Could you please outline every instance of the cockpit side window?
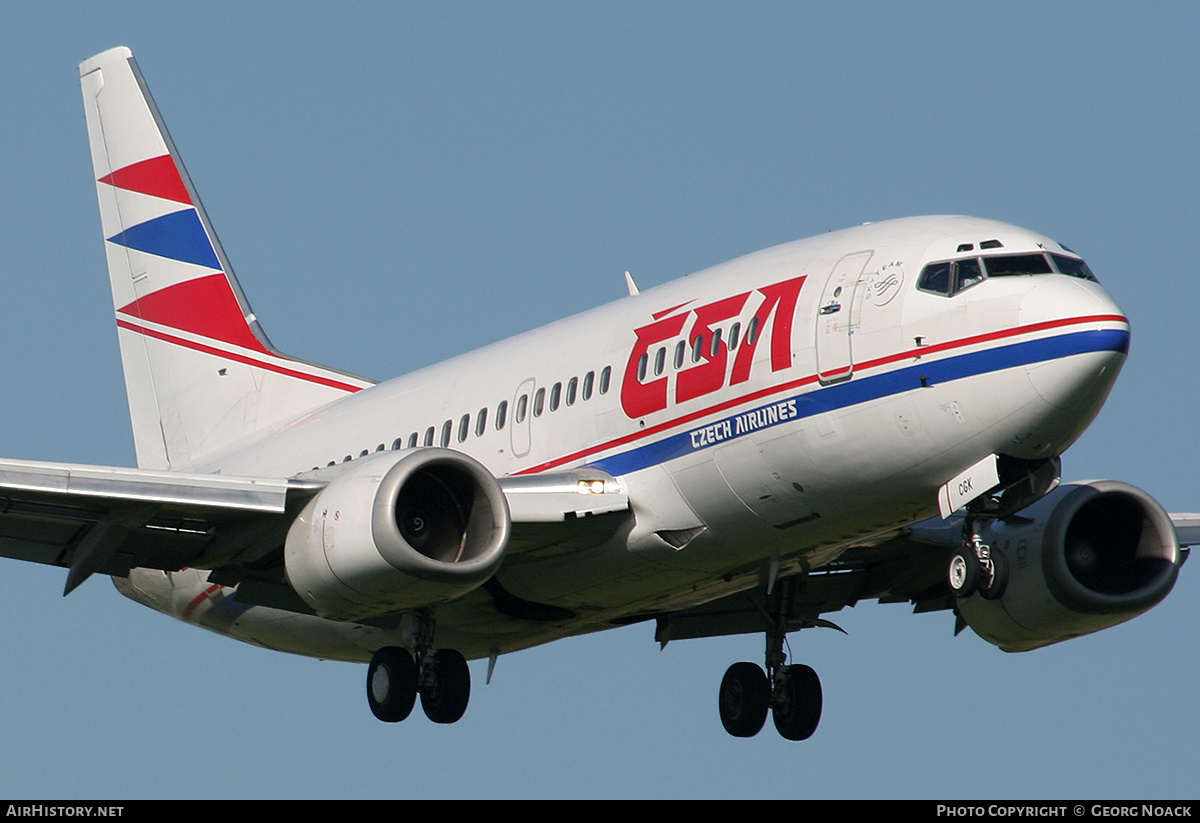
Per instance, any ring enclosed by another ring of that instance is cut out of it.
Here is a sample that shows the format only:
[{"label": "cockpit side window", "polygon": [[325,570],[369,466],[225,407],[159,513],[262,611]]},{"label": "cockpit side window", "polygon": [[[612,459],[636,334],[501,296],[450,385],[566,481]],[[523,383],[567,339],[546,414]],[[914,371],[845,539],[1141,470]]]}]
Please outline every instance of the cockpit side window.
[{"label": "cockpit side window", "polygon": [[954,292],[961,291],[984,280],[984,276],[977,259],[958,260],[954,267],[956,271],[955,286]]},{"label": "cockpit side window", "polygon": [[1097,282],[1097,279],[1085,262],[1080,259],[1052,253],[1050,256],[1059,272],[1066,275]]},{"label": "cockpit side window", "polygon": [[917,282],[918,289],[941,294],[948,296],[951,292],[951,264],[947,262],[929,264],[924,268]]},{"label": "cockpit side window", "polygon": [[953,295],[982,281],[984,277],[978,260],[974,258],[963,259],[963,260],[934,263],[924,267],[916,286],[921,290],[947,296]]}]

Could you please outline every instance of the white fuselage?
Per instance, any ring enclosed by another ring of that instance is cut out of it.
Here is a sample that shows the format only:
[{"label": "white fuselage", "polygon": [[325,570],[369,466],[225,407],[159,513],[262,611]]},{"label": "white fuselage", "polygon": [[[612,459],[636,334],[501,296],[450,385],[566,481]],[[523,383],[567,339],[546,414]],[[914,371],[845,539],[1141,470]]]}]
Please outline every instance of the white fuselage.
[{"label": "white fuselage", "polygon": [[[761,251],[351,395],[232,447],[190,470],[261,476],[298,476],[399,447],[444,446],[470,454],[499,477],[594,465],[618,478],[633,505],[633,524],[586,550],[557,554],[553,548],[507,560],[499,575],[506,589],[522,599],[572,610],[578,618],[537,624],[469,619],[480,603],[440,608],[438,626],[467,657],[495,654],[598,628],[618,618],[694,605],[756,584],[765,564],[775,561],[781,573],[822,567],[855,541],[894,530],[937,513],[937,488],[990,453],[1035,460],[1059,454],[1077,438],[1101,406],[1125,357],[1129,324],[1098,283],[1057,273],[990,278],[951,296],[918,289],[916,280],[926,263],[982,253],[980,243],[999,240],[1002,254],[1061,248],[1051,239],[1002,223],[961,217],[930,217],[870,224]],[[121,590],[161,610],[245,640],[293,652],[365,660],[383,630],[233,603],[200,573],[137,572]]]}]

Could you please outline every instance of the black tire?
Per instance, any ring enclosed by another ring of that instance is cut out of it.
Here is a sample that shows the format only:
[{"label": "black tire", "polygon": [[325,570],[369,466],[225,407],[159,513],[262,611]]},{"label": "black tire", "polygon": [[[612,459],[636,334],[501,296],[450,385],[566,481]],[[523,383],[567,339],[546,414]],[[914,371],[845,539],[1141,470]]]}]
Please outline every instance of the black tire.
[{"label": "black tire", "polygon": [[981,571],[979,560],[970,549],[960,549],[952,555],[948,569],[948,585],[953,595],[958,598],[964,598],[974,594],[978,587]]},{"label": "black tire", "polygon": [[467,663],[461,654],[451,649],[439,649],[428,652],[423,662],[419,688],[422,707],[427,717],[435,723],[446,724],[454,723],[462,717],[468,705],[470,693],[470,675]]},{"label": "black tire", "polygon": [[766,676],[761,667],[753,663],[739,662],[729,667],[722,681],[719,694],[719,708],[722,725],[729,734],[736,737],[752,737],[760,731],[765,723],[770,701],[770,687]]},{"label": "black tire", "polygon": [[370,708],[375,717],[384,722],[398,722],[407,718],[413,709],[417,693],[418,669],[411,655],[406,649],[395,647],[385,647],[374,654],[368,668],[367,681],[367,695]]},{"label": "black tire", "polygon": [[771,699],[774,724],[780,735],[786,739],[796,741],[805,740],[812,736],[819,723],[823,706],[823,696],[819,677],[811,667],[804,665],[791,665],[786,667]]},{"label": "black tire", "polygon": [[985,600],[998,600],[1005,592],[1009,577],[1009,566],[1005,553],[993,549],[990,553],[990,557],[993,568],[993,572],[989,579],[983,581],[979,588],[979,593]]}]

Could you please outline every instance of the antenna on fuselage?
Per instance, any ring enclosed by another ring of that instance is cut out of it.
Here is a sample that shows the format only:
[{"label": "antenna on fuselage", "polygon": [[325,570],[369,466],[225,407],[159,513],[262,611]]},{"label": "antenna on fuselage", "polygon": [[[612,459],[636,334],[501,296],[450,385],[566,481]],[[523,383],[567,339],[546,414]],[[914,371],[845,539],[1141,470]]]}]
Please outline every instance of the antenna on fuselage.
[{"label": "antenna on fuselage", "polygon": [[626,285],[630,296],[635,296],[639,294],[639,290],[634,281],[630,272],[626,270],[625,275]]}]

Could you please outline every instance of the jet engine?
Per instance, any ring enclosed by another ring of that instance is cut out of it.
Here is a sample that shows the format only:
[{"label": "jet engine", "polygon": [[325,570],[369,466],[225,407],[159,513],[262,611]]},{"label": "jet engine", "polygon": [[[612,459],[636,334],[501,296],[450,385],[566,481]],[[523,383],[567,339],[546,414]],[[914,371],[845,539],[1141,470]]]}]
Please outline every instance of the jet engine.
[{"label": "jet engine", "polygon": [[321,616],[341,620],[354,620],[451,600],[481,585],[495,573],[504,558],[511,523],[506,499],[495,477],[483,466],[465,454],[437,447],[374,454],[352,463],[310,501],[290,527],[285,544],[285,563],[288,580],[297,593]]},{"label": "jet engine", "polygon": [[1174,526],[1164,509],[1145,492],[1118,481],[1094,481],[1061,486],[1015,516],[995,522],[980,533],[984,543],[1005,556],[1000,565],[1007,565],[1008,583],[999,599],[989,600],[978,594],[957,601],[959,614],[978,635],[1006,651],[1025,651],[1110,627],[1143,613],[1164,599],[1173,587],[1182,559]]}]

